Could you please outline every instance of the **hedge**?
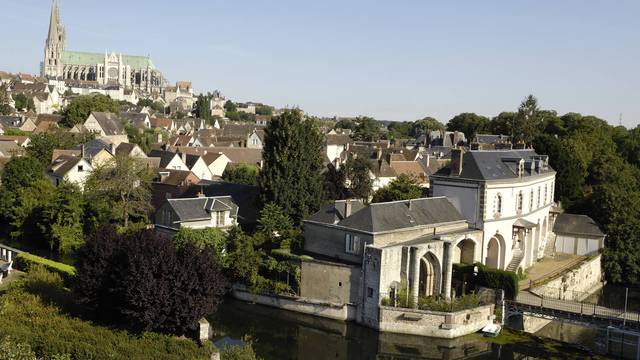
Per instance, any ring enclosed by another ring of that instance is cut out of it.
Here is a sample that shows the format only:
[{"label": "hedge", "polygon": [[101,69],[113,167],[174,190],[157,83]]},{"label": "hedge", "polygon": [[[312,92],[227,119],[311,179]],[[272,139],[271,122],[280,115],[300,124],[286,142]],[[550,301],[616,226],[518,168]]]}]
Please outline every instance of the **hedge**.
[{"label": "hedge", "polygon": [[[519,290],[518,283],[518,277],[516,273],[508,271],[490,268],[480,263],[474,264],[454,264],[453,270],[454,272],[454,278],[462,281],[465,273],[468,282],[476,282],[473,285],[483,286],[488,288],[504,290],[506,299],[515,299]],[[476,265],[478,268],[478,274],[474,279],[473,272]]]},{"label": "hedge", "polygon": [[75,277],[76,273],[75,267],[48,259],[34,255],[29,253],[23,252],[16,257],[16,268],[26,272],[28,272],[30,268],[33,264],[39,264],[44,266],[49,271],[59,274],[67,285]]}]

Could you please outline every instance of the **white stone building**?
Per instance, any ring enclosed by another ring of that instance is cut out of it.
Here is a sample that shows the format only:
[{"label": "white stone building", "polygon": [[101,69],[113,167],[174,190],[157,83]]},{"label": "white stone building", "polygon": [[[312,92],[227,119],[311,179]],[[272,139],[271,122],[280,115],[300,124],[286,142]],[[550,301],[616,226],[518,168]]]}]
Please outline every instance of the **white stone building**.
[{"label": "white stone building", "polygon": [[453,149],[451,166],[430,177],[433,196],[446,196],[467,219],[472,226],[483,231],[482,251],[481,256],[482,262],[491,267],[513,271],[528,268],[544,255],[544,250],[553,225],[555,214],[551,212],[554,196],[555,171],[550,167],[547,155],[539,155],[532,149],[512,150],[472,151],[465,153],[460,149]]}]

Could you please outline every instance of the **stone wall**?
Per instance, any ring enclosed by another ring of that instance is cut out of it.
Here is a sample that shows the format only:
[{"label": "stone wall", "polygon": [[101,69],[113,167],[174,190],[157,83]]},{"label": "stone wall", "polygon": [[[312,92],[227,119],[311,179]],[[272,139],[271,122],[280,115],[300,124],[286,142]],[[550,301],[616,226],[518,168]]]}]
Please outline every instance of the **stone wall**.
[{"label": "stone wall", "polygon": [[265,295],[253,294],[242,286],[234,286],[232,290],[232,296],[237,299],[258,304],[296,312],[337,320],[341,320],[346,321],[355,320],[356,312],[356,306],[345,304],[338,304],[299,297],[279,295]]},{"label": "stone wall", "polygon": [[530,289],[528,290],[537,295],[552,298],[565,300],[580,301],[603,286],[601,266],[601,255],[598,255],[583,262],[572,269],[566,271],[559,276],[539,286]]},{"label": "stone wall", "polygon": [[358,302],[358,297],[361,281],[361,267],[332,262],[313,260],[305,260],[301,262],[301,273],[300,296],[302,297],[342,304]]},{"label": "stone wall", "polygon": [[494,305],[486,305],[481,307],[450,313],[411,309],[380,306],[380,316],[379,331],[442,338],[453,338],[477,332],[489,323],[493,321],[494,317]]}]

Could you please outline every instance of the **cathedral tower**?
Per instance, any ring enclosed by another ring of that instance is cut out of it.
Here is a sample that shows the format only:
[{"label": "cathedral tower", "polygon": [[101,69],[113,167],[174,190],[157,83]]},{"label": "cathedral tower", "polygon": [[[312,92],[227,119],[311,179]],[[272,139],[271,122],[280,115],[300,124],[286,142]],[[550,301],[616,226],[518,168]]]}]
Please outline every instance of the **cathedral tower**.
[{"label": "cathedral tower", "polygon": [[48,35],[45,45],[44,61],[41,67],[41,75],[44,76],[53,78],[62,76],[62,64],[61,60],[64,49],[65,51],[66,39],[65,30],[60,20],[60,15],[59,11],[58,0],[53,0],[51,12],[50,23]]}]

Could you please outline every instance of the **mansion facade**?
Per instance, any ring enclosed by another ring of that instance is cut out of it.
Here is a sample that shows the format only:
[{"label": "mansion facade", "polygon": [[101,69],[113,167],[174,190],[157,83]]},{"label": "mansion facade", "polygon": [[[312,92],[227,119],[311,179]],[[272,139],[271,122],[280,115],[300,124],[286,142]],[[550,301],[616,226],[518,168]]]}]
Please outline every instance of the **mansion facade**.
[{"label": "mansion facade", "polygon": [[166,82],[162,74],[154,65],[149,57],[124,55],[113,52],[97,53],[66,51],[66,31],[60,20],[60,13],[57,0],[54,0],[52,8],[48,35],[45,45],[44,60],[41,64],[41,76],[53,79],[99,87],[118,87],[141,90],[148,93],[161,91]]}]

